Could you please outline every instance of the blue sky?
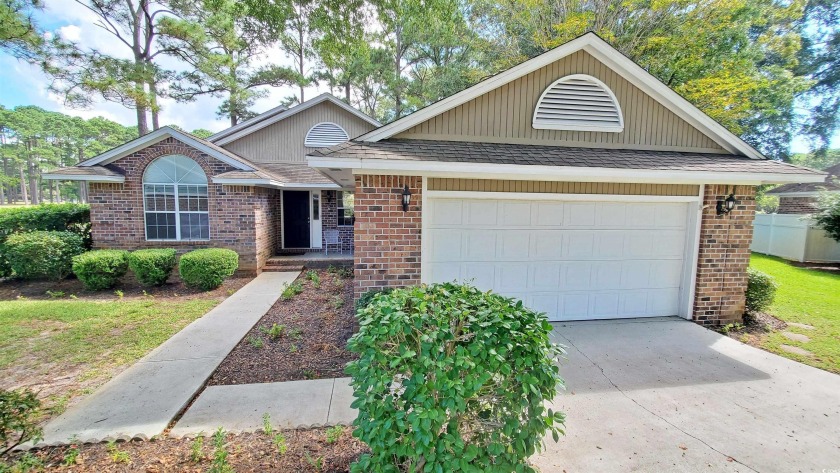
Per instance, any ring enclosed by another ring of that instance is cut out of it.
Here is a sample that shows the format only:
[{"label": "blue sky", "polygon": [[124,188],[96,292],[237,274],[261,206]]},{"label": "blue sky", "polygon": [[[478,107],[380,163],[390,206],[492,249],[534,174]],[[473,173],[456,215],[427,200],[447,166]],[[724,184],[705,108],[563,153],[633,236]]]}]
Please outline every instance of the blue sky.
[{"label": "blue sky", "polygon": [[[43,108],[85,118],[101,116],[126,125],[136,124],[134,111],[113,103],[101,102],[86,110],[72,109],[64,105],[60,97],[48,92],[49,80],[39,69],[0,53],[0,104],[8,108],[20,105],[36,105]],[[93,46],[109,54],[126,56],[127,49],[96,25],[94,15],[73,0],[49,0],[44,12],[38,14],[38,21],[46,30],[70,40]],[[190,103],[176,103],[171,100],[162,100],[161,124],[176,124],[187,130],[204,128],[219,132],[230,124],[216,116],[216,109],[221,102],[219,98],[206,97]],[[257,101],[253,110],[260,112],[273,108],[285,97],[296,93],[296,89],[289,87],[269,88],[269,95]],[[289,61],[277,50],[267,52],[265,62],[277,62],[289,65]],[[792,152],[804,152],[810,150],[805,138],[797,137],[791,145]],[[308,98],[328,90],[324,88],[312,87],[305,92]],[[840,131],[832,139],[833,148],[840,146]],[[177,65],[174,61],[169,67]]]}]

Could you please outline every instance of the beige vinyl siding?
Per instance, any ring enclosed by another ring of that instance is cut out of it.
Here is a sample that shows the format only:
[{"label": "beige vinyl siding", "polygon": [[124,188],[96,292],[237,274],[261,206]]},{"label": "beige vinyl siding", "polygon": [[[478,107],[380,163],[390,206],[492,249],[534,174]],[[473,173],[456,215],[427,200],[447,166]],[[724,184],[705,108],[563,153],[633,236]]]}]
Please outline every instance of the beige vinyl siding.
[{"label": "beige vinyl siding", "polygon": [[[586,52],[580,51],[573,54],[419,124],[395,136],[394,138],[490,142],[611,148],[718,152],[725,151],[722,147]],[[588,74],[604,82],[617,97],[624,119],[624,130],[620,133],[533,129],[532,125],[533,113],[540,96],[551,83],[569,74]]]},{"label": "beige vinyl siding", "polygon": [[304,146],[305,137],[310,128],[321,122],[333,122],[345,129],[350,139],[372,130],[374,126],[351,113],[327,101],[291,116],[232,142],[223,145],[223,147],[245,158],[258,163],[276,163],[281,162],[304,163],[307,152],[313,149]]},{"label": "beige vinyl siding", "polygon": [[450,178],[429,178],[427,184],[428,190],[451,191],[506,192],[535,193],[584,194],[627,195],[680,196],[697,196],[699,192],[699,185],[628,183],[588,182],[521,181],[517,180],[462,179]]}]

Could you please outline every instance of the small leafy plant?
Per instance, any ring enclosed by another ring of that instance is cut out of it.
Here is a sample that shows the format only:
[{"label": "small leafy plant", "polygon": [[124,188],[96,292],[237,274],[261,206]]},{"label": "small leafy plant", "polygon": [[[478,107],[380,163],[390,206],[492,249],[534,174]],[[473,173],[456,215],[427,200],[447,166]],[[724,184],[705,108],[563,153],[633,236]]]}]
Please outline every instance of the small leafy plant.
[{"label": "small leafy plant", "polygon": [[191,443],[190,450],[190,461],[194,463],[199,463],[204,457],[203,446],[204,448],[204,438],[202,435],[198,435]]},{"label": "small leafy plant", "polygon": [[309,270],[306,274],[306,278],[312,282],[314,287],[319,288],[320,288],[321,284],[321,280],[319,275],[316,271],[312,270]]},{"label": "small leafy plant", "polygon": [[320,456],[314,459],[309,453],[310,452],[305,452],[305,458],[308,464],[314,468],[318,472],[322,471],[324,464],[324,458]]},{"label": "small leafy plant", "polygon": [[290,284],[286,284],[281,294],[281,300],[286,301],[291,300],[295,296],[303,292],[303,286],[300,281],[296,281]]},{"label": "small leafy plant", "polygon": [[302,375],[306,380],[312,379],[316,376],[314,370],[308,369],[304,369],[306,370],[302,370]]},{"label": "small leafy plant", "polygon": [[273,436],[273,442],[280,456],[284,455],[287,451],[287,441],[283,433],[279,432]]},{"label": "small leafy plant", "polygon": [[302,330],[299,328],[292,328],[289,333],[291,338],[295,340],[300,340],[302,337]]},{"label": "small leafy plant", "polygon": [[263,339],[257,336],[249,336],[248,339],[248,343],[253,347],[259,349],[263,348],[264,344]]},{"label": "small leafy plant", "polygon": [[748,268],[747,273],[748,279],[746,293],[746,313],[752,313],[761,312],[770,306],[773,302],[778,285],[772,277],[762,272],[752,268]]},{"label": "small leafy plant", "polygon": [[4,457],[16,447],[27,442],[36,442],[42,438],[42,430],[39,426],[38,419],[41,413],[41,402],[37,397],[36,393],[30,390],[0,390],[0,458]]},{"label": "small leafy plant", "polygon": [[268,412],[264,413],[262,417],[263,425],[263,430],[267,435],[271,435],[272,434],[274,429],[273,428],[271,424],[270,415]]},{"label": "small leafy plant", "polygon": [[344,298],[343,297],[339,295],[340,296],[335,296],[333,299],[333,305],[336,310],[341,309],[345,304]]},{"label": "small leafy plant", "polygon": [[335,443],[341,436],[344,431],[344,427],[340,425],[333,426],[334,427],[327,429],[325,434],[327,443],[330,444]]},{"label": "small leafy plant", "polygon": [[226,433],[223,428],[220,427],[213,435],[214,450],[213,457],[213,461],[209,470],[210,473],[233,473],[233,469],[227,460],[228,454],[225,443]]},{"label": "small leafy plant", "polygon": [[115,290],[114,292],[115,296],[119,299],[123,299],[124,297],[124,292],[121,290]]},{"label": "small leafy plant", "polygon": [[72,446],[67,449],[63,457],[62,464],[64,466],[72,466],[77,464],[80,453],[81,453],[78,447]]},{"label": "small leafy plant", "polygon": [[123,450],[119,449],[115,441],[112,441],[107,444],[107,450],[111,459],[115,463],[130,463],[130,456],[128,452]]},{"label": "small leafy plant", "polygon": [[298,350],[298,348],[296,344],[291,344],[289,348],[290,353],[296,353]]},{"label": "small leafy plant", "polygon": [[285,325],[275,323],[270,327],[261,326],[260,331],[266,335],[272,340],[276,340],[282,338],[285,332]]},{"label": "small leafy plant", "polygon": [[57,291],[47,290],[46,293],[50,298],[54,299],[61,298],[65,297],[66,293],[62,291]]}]

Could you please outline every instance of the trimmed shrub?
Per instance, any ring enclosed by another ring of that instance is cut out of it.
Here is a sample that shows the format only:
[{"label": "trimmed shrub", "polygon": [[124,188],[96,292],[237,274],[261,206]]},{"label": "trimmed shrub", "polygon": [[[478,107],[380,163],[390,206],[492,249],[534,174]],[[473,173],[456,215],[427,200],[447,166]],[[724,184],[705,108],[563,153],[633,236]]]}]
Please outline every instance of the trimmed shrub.
[{"label": "trimmed shrub", "polygon": [[378,295],[383,294],[388,294],[395,289],[391,287],[383,287],[381,288],[373,288],[364,293],[356,302],[355,307],[357,311],[362,309],[368,306],[374,299]]},{"label": "trimmed shrub", "polygon": [[187,286],[206,291],[214,289],[220,286],[224,280],[234,274],[238,267],[238,254],[233,250],[217,248],[209,248],[191,251],[181,257],[179,263],[179,273],[182,279]]},{"label": "trimmed shrub", "polygon": [[14,234],[8,237],[4,245],[4,253],[15,276],[26,279],[62,279],[72,273],[72,258],[84,252],[84,245],[82,237],[77,234],[69,232],[37,231],[33,232]]},{"label": "trimmed shrub", "polygon": [[128,252],[121,250],[98,250],[84,253],[73,258],[73,272],[88,290],[97,291],[112,288],[126,273],[128,269]]},{"label": "trimmed shrub", "polygon": [[524,307],[522,302],[464,285],[448,283],[392,290],[389,294],[376,296],[357,313],[359,331],[348,342],[348,349],[360,357],[347,365],[356,400],[351,404],[359,412],[354,424],[354,435],[372,449],[350,467],[353,472],[436,471],[478,471],[533,472],[526,459],[541,448],[544,434],[550,430],[556,442],[561,433],[565,415],[546,408],[544,401],[554,398],[562,382],[556,362],[564,351],[548,339],[552,328],[544,315]]},{"label": "trimmed shrub", "polygon": [[165,284],[176,264],[176,249],[145,249],[134,251],[128,255],[128,263],[129,267],[137,279],[142,285],[149,286],[157,286]]},{"label": "trimmed shrub", "polygon": [[[35,206],[28,206],[0,208],[0,243],[4,243],[10,235],[35,231],[68,231],[79,234],[82,238],[86,249],[91,248],[90,221],[90,210],[88,205],[67,203],[65,204],[43,204]],[[11,268],[8,261],[2,251],[0,251],[0,277],[11,275]]]},{"label": "trimmed shrub", "polygon": [[772,277],[762,272],[749,267],[747,270],[748,277],[748,281],[746,293],[746,312],[749,313],[761,312],[771,305],[774,299],[778,285]]},{"label": "trimmed shrub", "polygon": [[[4,457],[16,447],[29,441],[38,442],[42,437],[42,430],[39,426],[39,422],[41,403],[35,392],[28,390],[13,391],[7,390],[0,390],[0,458]],[[4,466],[0,460],[0,467]]]}]

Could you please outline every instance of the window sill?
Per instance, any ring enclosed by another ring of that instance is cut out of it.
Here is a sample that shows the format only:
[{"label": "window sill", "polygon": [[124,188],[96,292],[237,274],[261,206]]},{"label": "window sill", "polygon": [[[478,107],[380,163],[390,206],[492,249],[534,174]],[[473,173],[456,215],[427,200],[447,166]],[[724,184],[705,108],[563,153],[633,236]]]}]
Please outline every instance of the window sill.
[{"label": "window sill", "polygon": [[199,240],[188,240],[166,239],[147,239],[144,241],[151,243],[157,242],[166,243],[178,243],[182,244],[197,243],[208,243],[212,240],[207,239]]}]

